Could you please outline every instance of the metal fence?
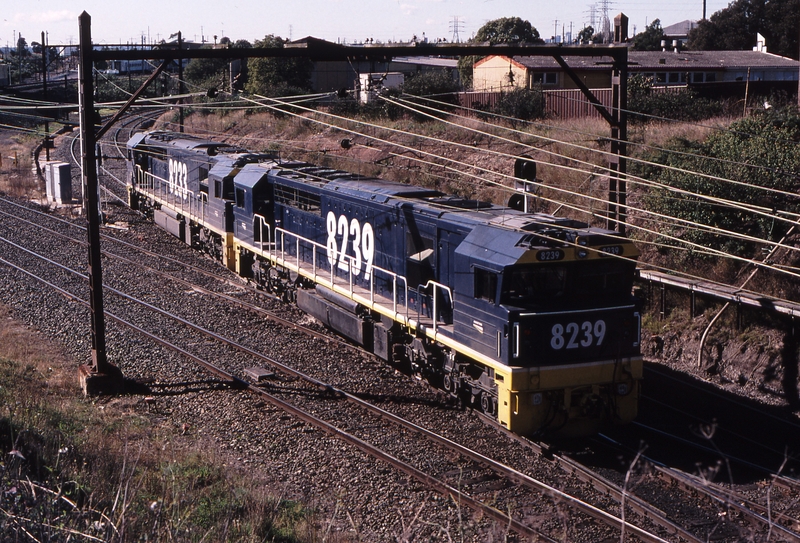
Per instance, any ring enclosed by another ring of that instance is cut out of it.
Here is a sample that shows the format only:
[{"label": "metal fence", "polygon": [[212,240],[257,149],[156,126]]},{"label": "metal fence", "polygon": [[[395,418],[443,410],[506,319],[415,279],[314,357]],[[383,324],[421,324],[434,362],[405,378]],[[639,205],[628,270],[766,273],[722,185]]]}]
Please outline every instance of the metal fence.
[{"label": "metal fence", "polygon": [[[598,111],[587,99],[580,89],[543,90],[543,95],[545,103],[545,110],[547,117],[562,120],[580,118],[602,118]],[[459,104],[464,107],[482,110],[490,110],[496,106],[503,93],[495,91],[458,92]],[[612,107],[612,89],[607,89],[590,89],[595,96],[607,109]],[[678,92],[685,89],[685,86],[655,87],[651,92]]]}]

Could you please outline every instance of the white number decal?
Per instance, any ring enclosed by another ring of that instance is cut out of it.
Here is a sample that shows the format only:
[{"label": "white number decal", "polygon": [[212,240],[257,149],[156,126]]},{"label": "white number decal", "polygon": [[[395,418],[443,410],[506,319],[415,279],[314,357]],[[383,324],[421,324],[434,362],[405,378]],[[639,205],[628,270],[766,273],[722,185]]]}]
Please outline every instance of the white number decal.
[{"label": "white number decal", "polygon": [[597,339],[597,344],[599,347],[602,343],[606,332],[606,323],[602,320],[597,320],[594,325],[594,334]]},{"label": "white number decal", "polygon": [[361,228],[358,220],[354,218],[350,223],[350,234],[353,239],[352,243],[353,251],[353,258],[351,264],[352,273],[357,276],[360,274],[361,268],[361,251],[360,247],[361,237]]},{"label": "white number decal", "polygon": [[374,255],[374,234],[373,229],[370,223],[365,222],[363,226],[361,238],[361,249],[365,262],[365,276],[369,276],[371,274]]},{"label": "white number decal", "polygon": [[[341,215],[337,218],[334,212],[330,211],[326,216],[327,238],[327,258],[331,266],[336,265],[340,270],[352,272],[356,276],[360,275],[363,263],[366,277],[371,273],[374,256],[374,232],[370,223],[365,223],[361,225],[358,219],[354,218],[348,222],[347,216]],[[352,256],[348,255],[348,242],[352,248]],[[337,242],[337,235],[342,238],[341,245]]]},{"label": "white number decal", "polygon": [[348,239],[349,235],[348,222],[347,218],[343,215],[341,215],[338,220],[338,234],[343,238],[338,259],[338,269],[345,271],[350,271],[345,257],[347,252]]},{"label": "white number decal", "polygon": [[555,350],[560,350],[564,345],[565,341],[563,336],[564,330],[563,326],[560,324],[555,324],[552,329],[551,347]]},{"label": "white number decal", "polygon": [[168,189],[171,194],[177,194],[184,200],[188,199],[188,167],[186,163],[183,163],[173,159],[169,159],[168,164],[169,170]]},{"label": "white number decal", "polygon": [[338,250],[338,246],[336,240],[336,218],[333,212],[329,212],[326,219],[327,231],[328,235],[327,242],[327,257],[330,265],[333,266],[336,261]]},{"label": "white number decal", "polygon": [[576,342],[576,338],[578,334],[579,328],[576,323],[569,323],[566,328],[567,334],[570,334],[570,339],[567,345],[566,349],[573,349],[578,348],[578,344]]},{"label": "white number decal", "polygon": [[599,320],[593,323],[586,321],[581,324],[570,322],[565,326],[559,323],[553,325],[551,331],[551,339],[550,343],[553,350],[559,350],[565,347],[568,349],[575,349],[581,347],[585,348],[602,345],[606,331],[606,324],[603,320]]}]

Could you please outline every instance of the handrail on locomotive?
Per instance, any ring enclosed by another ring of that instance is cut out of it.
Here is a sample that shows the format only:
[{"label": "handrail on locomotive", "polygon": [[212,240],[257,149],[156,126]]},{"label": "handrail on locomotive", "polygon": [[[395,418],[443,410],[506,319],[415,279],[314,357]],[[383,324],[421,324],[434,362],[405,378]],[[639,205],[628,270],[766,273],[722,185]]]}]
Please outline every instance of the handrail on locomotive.
[{"label": "handrail on locomotive", "polygon": [[[313,281],[335,290],[337,288],[335,266],[330,266],[330,279],[326,281],[320,274],[317,257],[318,251],[324,251],[327,255],[328,247],[312,240],[298,235],[279,227],[274,228],[274,238],[272,227],[263,216],[254,213],[254,223],[258,220],[258,227],[253,229],[261,234],[256,242],[258,254],[274,262],[285,265],[289,263],[286,252],[286,237],[295,239],[295,269],[299,272],[303,267],[304,262],[300,260],[301,242],[308,248],[312,248],[312,269],[307,271]],[[392,313],[395,318],[403,317],[408,325],[413,328],[419,327],[421,322],[421,304],[417,304],[417,321],[410,319],[408,300],[409,289],[406,277],[371,264],[369,279],[369,305],[371,310],[377,306],[386,307],[376,300],[375,281],[376,271],[388,277],[392,285]],[[418,288],[419,293],[432,289],[433,315],[439,317],[437,289],[448,296],[450,312],[454,307],[454,300],[451,288],[430,279],[425,285]],[[353,256],[334,251],[333,259],[342,258],[348,262],[348,295],[356,296],[354,278],[354,271],[358,267]],[[432,318],[432,330],[435,339],[439,318]],[[403,303],[398,300],[398,281],[402,282]],[[398,311],[398,305],[405,307],[405,314]]]}]

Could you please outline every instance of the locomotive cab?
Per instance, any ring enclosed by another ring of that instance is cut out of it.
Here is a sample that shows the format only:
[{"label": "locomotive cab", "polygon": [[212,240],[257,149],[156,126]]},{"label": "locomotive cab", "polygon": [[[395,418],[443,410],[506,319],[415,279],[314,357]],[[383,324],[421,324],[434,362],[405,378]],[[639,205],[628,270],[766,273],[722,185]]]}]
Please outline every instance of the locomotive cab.
[{"label": "locomotive cab", "polygon": [[461,303],[457,304],[454,332],[457,339],[484,355],[493,357],[508,367],[508,374],[495,370],[499,399],[499,417],[522,434],[527,424],[532,428],[557,428],[569,422],[570,431],[588,432],[614,412],[618,422],[627,422],[635,416],[641,368],[639,339],[640,319],[632,294],[633,274],[638,253],[632,244],[605,231],[582,230],[576,235],[561,240],[552,232],[529,233],[476,227],[456,251],[456,269],[468,271],[457,284]]}]

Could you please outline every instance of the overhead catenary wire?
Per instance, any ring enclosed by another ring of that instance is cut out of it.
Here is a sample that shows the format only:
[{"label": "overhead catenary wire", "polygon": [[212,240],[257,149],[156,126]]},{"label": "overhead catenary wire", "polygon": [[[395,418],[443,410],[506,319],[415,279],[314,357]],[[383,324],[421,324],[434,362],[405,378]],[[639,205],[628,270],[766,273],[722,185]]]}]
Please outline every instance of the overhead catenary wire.
[{"label": "overhead catenary wire", "polygon": [[[702,228],[706,228],[707,229],[711,228],[716,230],[716,233],[729,233],[727,232],[723,232],[718,229],[704,225],[698,225]],[[760,238],[755,238],[751,237],[750,236],[749,241],[760,241],[764,243],[769,243],[769,241],[767,240],[760,240]],[[643,210],[638,210],[643,212],[645,211]],[[577,194],[573,193],[573,196]],[[581,195],[577,195],[578,196],[583,196]],[[518,143],[520,142],[516,142],[514,143]]]},{"label": "overhead catenary wire", "polygon": [[[718,234],[724,234],[736,236],[737,234],[735,233],[721,230],[718,228],[707,225],[702,225],[697,223],[693,223],[689,221],[684,221],[684,226],[689,227],[694,226],[699,227]],[[772,242],[751,236],[747,238],[746,237],[747,241],[758,242],[772,245]],[[550,187],[551,189],[561,191],[574,196],[582,197],[586,198],[587,196],[569,191],[566,191],[563,189],[554,188]],[[393,145],[397,145],[396,142],[388,142],[379,138],[374,138],[385,143],[389,143]],[[417,149],[409,148],[408,146],[405,146],[406,149],[412,151],[421,152]],[[328,125],[334,128],[342,129],[343,128],[336,125],[330,125],[328,122]],[[636,209],[636,211],[639,211],[644,214],[648,213],[646,210]],[[608,201],[595,198],[596,201],[604,203]],[[461,163],[462,166],[473,167],[472,165]],[[484,178],[478,178],[483,181],[487,181],[491,183],[491,181]],[[667,220],[671,218],[663,215],[661,217]],[[483,170],[489,173],[497,173],[490,170]],[[434,156],[438,158],[442,158],[444,157],[439,157],[428,152],[429,155]],[[499,185],[504,189],[509,190],[508,188],[503,185]],[[587,208],[582,208],[581,211],[586,212]],[[406,133],[415,136],[419,136],[419,135],[411,133]],[[501,153],[507,156],[512,157],[512,155]],[[364,135],[364,134],[360,132],[356,132],[357,134]],[[460,170],[457,172],[462,174],[464,173]],[[348,121],[355,122],[349,119],[344,119]],[[317,113],[319,113],[314,110],[309,110]],[[263,103],[259,102],[259,104],[263,106]],[[277,102],[280,102],[276,99],[273,99]],[[265,96],[260,98],[265,99]],[[361,123],[364,124],[371,124],[369,123]],[[380,128],[385,128],[383,127],[377,127]],[[448,160],[453,160],[451,159],[445,159]],[[338,117],[337,115],[333,117]],[[399,132],[404,132],[403,130]],[[409,158],[408,156],[404,158]],[[509,177],[508,175],[504,177]],[[369,136],[374,137],[375,136]],[[441,167],[441,165],[438,166]],[[660,234],[663,235],[663,233]],[[741,237],[741,235],[738,236]]]},{"label": "overhead catenary wire", "polygon": [[[799,197],[796,193],[717,176],[653,162],[634,157],[626,157],[627,161],[660,168],[686,174],[693,175],[711,180],[725,182],[746,187],[750,189],[757,189],[787,197]],[[615,157],[613,153],[551,138],[517,130],[509,127],[497,127],[503,130],[550,142],[568,146],[608,157]],[[514,141],[496,135],[461,125],[411,107],[406,107],[416,113],[436,119],[444,123],[462,127],[467,130],[473,131],[480,134],[497,138],[510,143]],[[636,183],[649,184],[663,188],[672,188],[670,185],[660,184],[626,173],[626,180]],[[539,152],[565,159],[581,164],[592,164],[565,155],[544,149],[531,147]],[[439,114],[444,114],[448,112],[418,104],[414,104]],[[402,105],[398,100],[383,98],[391,103]],[[610,173],[612,172],[611,168],[600,166],[596,166]],[[690,193],[700,197],[705,196],[700,193]],[[553,167],[564,167],[556,164],[548,164]],[[745,163],[734,163],[738,165],[749,166]],[[413,103],[405,100],[404,105]],[[525,145],[517,141],[521,145]]]},{"label": "overhead catenary wire", "polygon": [[[717,256],[730,258],[741,263],[772,269],[770,265],[754,259],[750,259],[730,254],[718,249],[711,248],[695,243],[686,241],[674,236],[659,232],[636,225],[630,225],[634,228],[653,235],[665,237],[673,240],[679,243],[683,243],[702,251],[706,251]],[[267,108],[274,109],[293,115],[303,117],[299,114],[290,112],[272,105],[264,103],[263,100],[271,101],[279,103],[276,99],[261,96],[257,96],[263,102],[256,102]],[[319,119],[308,119],[314,122],[329,126],[347,132],[353,132],[352,130],[318,120]],[[800,278],[800,275],[793,273],[788,270],[775,269],[777,272]],[[430,155],[447,160],[453,161],[453,160],[424,151],[416,151],[420,153]],[[475,166],[462,163],[462,166],[467,166],[473,168],[480,169]],[[386,142],[401,147],[406,147],[393,142]],[[368,135],[369,138],[379,139],[374,136]],[[576,211],[585,212],[582,208]],[[335,115],[327,114],[323,114],[335,117]],[[500,175],[505,175],[495,172],[491,172]],[[595,217],[601,218],[596,213]],[[446,168],[452,168],[448,166],[443,166]],[[465,174],[470,175],[474,176],[474,174]],[[571,208],[574,206],[567,206]]]},{"label": "overhead catenary wire", "polygon": [[[586,207],[581,210],[582,213],[587,213],[586,209],[591,209],[591,207]],[[598,202],[608,203],[604,200],[596,199],[593,201]],[[179,107],[197,107],[197,105],[189,106],[191,105],[182,105]],[[478,178],[474,176],[471,178],[486,181],[484,178]],[[509,190],[508,187],[502,186],[497,188],[502,188],[505,190]],[[656,220],[657,219],[651,217],[652,218],[646,219],[655,222]],[[571,195],[576,196],[584,197],[581,195],[577,195],[576,193]],[[707,228],[713,228],[706,225],[701,225]],[[556,200],[549,200],[556,204],[557,200]],[[213,108],[215,106],[211,105],[207,107]],[[665,224],[665,222],[660,222],[657,224]],[[573,169],[576,171],[580,171],[582,170],[577,169]],[[764,240],[765,243],[768,243],[768,241]],[[440,157],[436,159],[440,159],[443,157]],[[462,173],[457,171],[456,171],[456,173]],[[669,218],[664,219],[668,221]],[[547,188],[551,189],[551,186]],[[498,172],[494,172],[492,173],[496,173]],[[765,209],[767,208],[763,208],[761,209]],[[757,238],[755,239],[759,239],[761,238]],[[282,112],[286,113],[285,111]],[[471,168],[471,165],[467,165],[470,166]],[[405,157],[408,158],[410,157]],[[501,175],[503,174],[498,174]]]}]

